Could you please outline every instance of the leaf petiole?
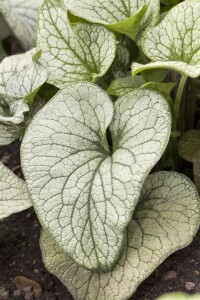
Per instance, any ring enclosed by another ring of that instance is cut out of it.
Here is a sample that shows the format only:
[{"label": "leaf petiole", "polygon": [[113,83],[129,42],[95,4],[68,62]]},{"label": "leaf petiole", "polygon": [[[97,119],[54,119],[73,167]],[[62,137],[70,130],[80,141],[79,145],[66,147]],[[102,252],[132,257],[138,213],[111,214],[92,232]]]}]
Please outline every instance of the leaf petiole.
[{"label": "leaf petiole", "polygon": [[182,96],[184,90],[185,84],[187,80],[188,76],[187,76],[183,74],[180,81],[176,96],[175,100],[174,109],[174,114],[173,127],[173,131],[177,131],[177,122],[179,114],[180,107]]}]

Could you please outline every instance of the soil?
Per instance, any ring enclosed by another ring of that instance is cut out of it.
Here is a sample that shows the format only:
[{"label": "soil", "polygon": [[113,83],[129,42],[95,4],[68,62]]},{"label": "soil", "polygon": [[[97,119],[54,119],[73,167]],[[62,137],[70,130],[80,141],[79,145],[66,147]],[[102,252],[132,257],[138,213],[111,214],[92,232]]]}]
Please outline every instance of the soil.
[{"label": "soil", "polygon": [[[40,225],[32,208],[21,213],[15,214],[7,218],[0,222],[0,300],[7,299],[34,300],[74,300],[65,287],[61,284],[57,278],[46,271],[41,258],[41,252],[39,246]],[[200,292],[200,231],[190,246],[172,255],[162,263],[150,277],[142,283],[134,295],[130,300],[151,300],[155,299],[162,294],[166,292],[179,291],[186,291],[190,293]],[[0,148],[0,160],[19,176],[22,177],[19,156],[19,143],[15,142],[9,146]],[[13,280],[17,276],[22,276],[35,281],[41,285],[42,289],[42,294],[36,297],[31,288],[26,288],[22,291],[18,290]]]}]

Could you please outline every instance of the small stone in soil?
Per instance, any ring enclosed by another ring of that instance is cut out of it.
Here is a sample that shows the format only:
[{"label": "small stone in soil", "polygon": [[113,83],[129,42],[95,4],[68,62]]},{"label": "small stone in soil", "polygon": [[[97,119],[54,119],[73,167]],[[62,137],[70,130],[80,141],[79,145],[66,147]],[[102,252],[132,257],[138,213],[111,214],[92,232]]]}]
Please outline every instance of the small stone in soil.
[{"label": "small stone in soil", "polygon": [[34,298],[34,293],[32,292],[26,292],[24,296],[24,299],[27,300],[33,300]]},{"label": "small stone in soil", "polygon": [[169,271],[165,273],[162,278],[162,281],[166,281],[173,280],[177,278],[177,272],[173,271]]},{"label": "small stone in soil", "polygon": [[5,290],[5,288],[0,287],[0,300],[8,300],[9,299],[9,295],[8,291]]},{"label": "small stone in soil", "polygon": [[13,281],[15,284],[17,288],[17,289],[22,290],[26,289],[25,292],[29,292],[33,291],[34,292],[36,296],[38,296],[42,294],[42,288],[40,284],[33,280],[27,278],[23,276],[16,276]]},{"label": "small stone in soil", "polygon": [[22,291],[27,292],[32,292],[32,287],[31,286],[27,286],[23,288]]},{"label": "small stone in soil", "polygon": [[13,293],[13,297],[15,297],[16,298],[21,296],[21,291],[19,290],[15,290]]},{"label": "small stone in soil", "polygon": [[196,284],[193,282],[186,282],[185,287],[186,290],[189,291],[193,290],[195,288]]}]

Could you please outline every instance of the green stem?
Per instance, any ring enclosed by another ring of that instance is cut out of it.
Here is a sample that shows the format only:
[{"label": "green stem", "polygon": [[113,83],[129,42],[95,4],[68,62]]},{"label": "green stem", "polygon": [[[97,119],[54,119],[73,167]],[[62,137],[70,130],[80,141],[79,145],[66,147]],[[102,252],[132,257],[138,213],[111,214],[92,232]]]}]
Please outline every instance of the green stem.
[{"label": "green stem", "polygon": [[176,131],[177,131],[177,122],[179,114],[180,107],[182,96],[184,89],[187,78],[187,76],[186,75],[182,75],[182,77],[180,81],[176,96],[175,101],[174,109],[174,113],[173,130]]}]

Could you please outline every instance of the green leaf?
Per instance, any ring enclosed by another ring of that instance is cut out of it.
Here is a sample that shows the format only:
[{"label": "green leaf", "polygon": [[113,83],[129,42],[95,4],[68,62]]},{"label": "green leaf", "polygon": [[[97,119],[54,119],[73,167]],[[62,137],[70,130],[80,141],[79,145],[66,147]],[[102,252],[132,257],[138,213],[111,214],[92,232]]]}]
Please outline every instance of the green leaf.
[{"label": "green leaf", "polygon": [[194,161],[193,171],[194,173],[194,179],[197,190],[199,193],[200,196],[200,149],[196,154]]},{"label": "green leaf", "polygon": [[[90,269],[110,269],[120,254],[124,236],[124,230],[129,222],[139,197],[143,182],[152,168],[162,155],[169,140],[171,120],[168,105],[161,95],[147,90],[135,90],[118,99],[114,105],[106,93],[98,86],[88,83],[69,85],[67,89],[61,91],[40,110],[32,121],[27,130],[21,146],[22,164],[29,191],[42,225],[48,229],[63,249],[78,263]],[[109,125],[112,138],[112,154],[108,150],[105,141],[106,131]]]},{"label": "green leaf", "polygon": [[161,82],[165,79],[167,75],[165,70],[161,69],[156,69],[154,70],[147,70],[143,72],[142,71],[142,75],[146,82]]},{"label": "green leaf", "polygon": [[199,13],[200,7],[200,0],[188,0],[179,4],[169,11],[165,18],[155,27],[146,32],[146,36],[143,40],[143,50],[147,57],[149,57],[153,62],[145,65],[141,65],[133,62],[132,69],[133,76],[134,75],[145,70],[157,68],[165,68],[175,70],[193,78],[200,76],[200,58],[199,37],[198,33],[199,31],[200,17]]},{"label": "green leaf", "polygon": [[4,40],[10,35],[11,35],[11,32],[2,15],[0,13],[0,62],[1,62],[3,58],[7,56],[7,55],[2,43],[3,43]]},{"label": "green leaf", "polygon": [[32,56],[35,52],[35,49],[33,49],[25,53],[11,56],[5,58],[0,64],[0,94],[6,94],[6,83],[10,76],[15,73],[24,69],[32,60]]},{"label": "green leaf", "polygon": [[[128,68],[130,68],[129,61],[130,63],[130,53],[127,47],[126,47],[122,45],[118,44],[116,50],[116,56],[114,61],[112,65],[112,73],[114,77],[115,78],[126,77],[128,72]],[[130,71],[129,72],[130,74]]]},{"label": "green leaf", "polygon": [[193,168],[194,178],[195,184],[200,195],[200,130],[189,130],[183,134],[179,142],[178,147],[178,152],[181,157],[186,160],[190,162],[193,162]]},{"label": "green leaf", "polygon": [[123,96],[126,93],[132,91],[132,90],[141,86],[145,83],[143,77],[138,75],[138,76],[133,77],[129,77],[119,78],[113,81],[107,90],[107,93],[111,95],[119,97],[119,96]]},{"label": "green leaf", "polygon": [[119,0],[114,2],[111,0],[62,0],[67,9],[73,13],[73,14],[95,23],[99,23],[104,25],[108,28],[114,31],[119,32],[128,36],[133,39],[137,39],[141,33],[143,31],[149,26],[155,25],[158,19],[160,9],[158,0],[141,0],[137,1],[125,0]]},{"label": "green leaf", "polygon": [[6,57],[6,53],[3,46],[1,42],[1,39],[0,42],[0,62]]},{"label": "green leaf", "polygon": [[43,256],[43,260],[48,270],[59,278],[72,294],[75,300],[91,300],[95,299],[108,300],[118,300],[129,299],[140,283],[153,272],[166,257],[178,249],[186,246],[191,242],[199,227],[199,197],[193,184],[190,180],[181,174],[173,172],[159,172],[151,175],[147,178],[143,188],[140,201],[133,216],[133,220],[129,224],[124,245],[124,253],[111,272],[106,273],[92,272],[83,268],[74,262],[59,246],[47,231],[43,231],[40,242]]},{"label": "green leaf", "polygon": [[2,219],[11,215],[11,214],[19,212],[28,208],[32,206],[27,190],[26,183],[22,180],[0,162],[0,219]]},{"label": "green leaf", "polygon": [[143,88],[156,90],[157,91],[161,93],[165,96],[169,96],[172,90],[176,85],[176,83],[174,82],[165,83],[159,82],[160,83],[156,82],[147,82],[142,85]]},{"label": "green leaf", "polygon": [[0,11],[8,24],[10,28],[22,44],[25,50],[31,49],[35,44],[35,36],[37,17],[39,8],[42,3],[42,0],[28,0],[30,1],[24,0],[0,0]]},{"label": "green leaf", "polygon": [[172,293],[166,294],[156,299],[159,300],[199,300],[200,298],[200,294],[197,294],[191,295],[180,292],[176,292],[178,293]]},{"label": "green leaf", "polygon": [[114,60],[116,48],[116,43],[114,35],[107,29],[102,26],[80,23],[71,26],[67,18],[65,10],[60,7],[56,7],[52,2],[46,0],[43,5],[39,17],[39,21],[37,37],[37,50],[42,52],[39,62],[46,68],[49,74],[48,82],[55,85],[60,88],[64,88],[68,83],[83,81],[95,81],[99,77],[104,75]]},{"label": "green leaf", "polygon": [[178,147],[178,152],[181,157],[186,160],[190,162],[194,162],[195,161],[197,152],[200,150],[200,130],[189,130],[183,134],[179,142]]},{"label": "green leaf", "polygon": [[[144,84],[140,87],[142,88],[154,90],[160,92],[165,98],[168,102],[170,106],[171,110],[172,112],[174,108],[174,102],[170,94],[171,94],[172,89],[176,86],[176,83],[172,82],[166,83],[159,82],[161,83],[155,82],[149,82]],[[138,74],[137,76],[139,76]]]},{"label": "green leaf", "polygon": [[6,84],[6,94],[9,96],[17,98],[25,98],[28,100],[32,100],[32,99],[42,85],[43,84],[44,84],[47,79],[47,73],[45,69],[41,66],[35,62],[31,62],[30,64],[26,66],[23,70],[17,72],[10,76]]},{"label": "green leaf", "polygon": [[1,13],[0,14],[0,40],[2,40],[6,38],[10,35],[11,35],[11,32]]}]

